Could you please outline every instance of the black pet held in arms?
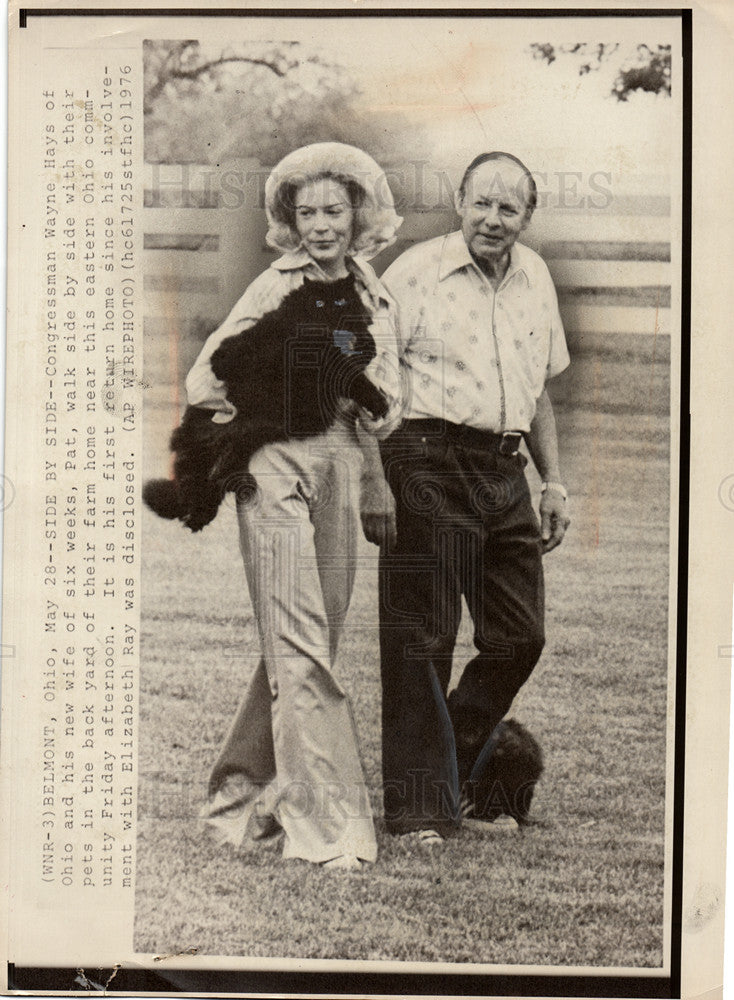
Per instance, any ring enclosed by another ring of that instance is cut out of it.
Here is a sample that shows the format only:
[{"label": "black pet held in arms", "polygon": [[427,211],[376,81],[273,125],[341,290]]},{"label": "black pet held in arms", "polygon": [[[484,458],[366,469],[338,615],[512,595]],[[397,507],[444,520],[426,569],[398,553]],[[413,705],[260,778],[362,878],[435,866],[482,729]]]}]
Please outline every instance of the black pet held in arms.
[{"label": "black pet held in arms", "polygon": [[371,318],[356,292],[353,274],[333,282],[309,281],[287,295],[279,306],[242,333],[226,338],[211,356],[212,373],[227,385],[227,399],[237,408],[237,415],[227,423],[213,423],[211,410],[189,406],[169,445],[174,453],[173,478],[147,481],[142,499],[158,516],[181,521],[193,531],[199,531],[214,518],[226,491],[248,491],[255,485],[247,472],[249,460],[266,443],[321,434],[336,420],[340,398],[353,400],[377,418],[384,416],[388,407],[384,394],[367,377],[364,370],[377,354],[369,327]]}]

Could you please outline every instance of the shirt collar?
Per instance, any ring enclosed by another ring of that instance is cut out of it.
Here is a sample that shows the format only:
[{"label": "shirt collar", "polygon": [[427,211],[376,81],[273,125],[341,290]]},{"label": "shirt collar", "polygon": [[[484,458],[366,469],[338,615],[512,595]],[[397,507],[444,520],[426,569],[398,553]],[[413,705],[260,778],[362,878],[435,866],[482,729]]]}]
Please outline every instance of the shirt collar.
[{"label": "shirt collar", "polygon": [[[372,303],[375,307],[381,304],[387,306],[391,305],[391,300],[377,278],[371,266],[357,256],[347,256],[346,261],[347,269],[357,277],[365,289]],[[327,280],[326,276],[317,263],[305,249],[299,248],[292,251],[288,251],[279,258],[272,262],[271,266],[280,271],[303,270],[311,277],[317,280]]]},{"label": "shirt collar", "polygon": [[323,276],[321,270],[311,256],[302,248],[298,248],[284,253],[281,257],[275,260],[271,263],[271,267],[281,271],[286,271],[302,269],[310,271],[311,273]]},{"label": "shirt collar", "polygon": [[[460,269],[468,267],[472,267],[479,271],[478,266],[472,257],[461,230],[448,234],[444,242],[439,268],[439,281],[443,280],[451,274]],[[516,243],[510,250],[510,262],[503,283],[510,279],[515,273],[523,273],[529,282],[529,277],[523,262],[522,246]]]}]

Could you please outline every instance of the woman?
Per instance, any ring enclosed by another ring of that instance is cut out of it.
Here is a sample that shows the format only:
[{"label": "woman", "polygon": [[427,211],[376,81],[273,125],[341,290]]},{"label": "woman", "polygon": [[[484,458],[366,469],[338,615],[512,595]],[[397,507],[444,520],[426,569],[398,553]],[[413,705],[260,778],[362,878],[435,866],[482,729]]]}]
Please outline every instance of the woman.
[{"label": "woman", "polygon": [[[235,412],[210,367],[209,359],[223,339],[248,328],[305,280],[334,281],[353,273],[359,297],[370,313],[377,355],[365,371],[386,394],[390,404],[387,415],[377,421],[345,399],[334,424],[320,436],[265,445],[248,463],[258,488],[253,499],[237,501],[240,544],[263,653],[213,770],[204,815],[221,839],[238,845],[285,831],[283,857],[303,859],[335,870],[354,870],[376,859],[376,844],[370,806],[358,754],[356,733],[348,699],[333,673],[340,635],[349,604],[356,561],[360,480],[363,452],[368,461],[367,476],[381,477],[375,438],[387,435],[399,420],[396,350],[392,303],[366,260],[391,243],[402,220],[396,215],[384,174],[370,157],[352,146],[321,142],[289,153],[271,173],[265,189],[269,244],[285,253],[251,284],[221,327],[210,336],[185,382],[190,404],[215,409],[214,421],[229,421]],[[380,541],[385,512],[363,493],[363,518],[369,539]]]}]

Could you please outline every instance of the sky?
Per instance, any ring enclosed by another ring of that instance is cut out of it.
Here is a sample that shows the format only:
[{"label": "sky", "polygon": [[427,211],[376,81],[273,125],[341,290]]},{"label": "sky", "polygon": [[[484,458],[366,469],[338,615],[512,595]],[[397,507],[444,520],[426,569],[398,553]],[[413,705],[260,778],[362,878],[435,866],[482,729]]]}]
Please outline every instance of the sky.
[{"label": "sky", "polygon": [[621,51],[633,53],[641,40],[656,45],[672,39],[656,25],[653,33],[638,26],[632,38],[619,39],[621,19],[614,20],[615,31],[589,34],[588,25],[569,24],[560,36],[558,23],[505,21],[474,19],[467,21],[453,20],[454,30],[443,23],[415,21],[401,47],[401,57],[396,59],[390,45],[372,47],[379,57],[359,60],[353,70],[363,87],[365,105],[380,109],[389,119],[392,108],[423,124],[436,152],[447,164],[462,162],[489,148],[505,149],[525,159],[532,169],[601,170],[634,174],[665,174],[676,149],[673,130],[677,119],[677,101],[658,95],[635,94],[628,103],[618,102],[609,92],[620,63],[618,59],[599,71],[580,77],[571,57],[557,59],[551,66],[532,58],[528,46],[535,41],[621,41]]},{"label": "sky", "polygon": [[[377,114],[401,138],[405,117],[420,126],[426,136],[433,169],[447,170],[454,179],[477,153],[500,148],[521,157],[534,172],[612,173],[619,189],[658,193],[666,190],[679,159],[680,111],[680,20],[674,17],[587,17],[428,17],[248,18],[245,37],[242,20],[197,23],[202,44],[222,50],[222,39],[250,41],[298,40],[306,50],[343,66],[360,87],[362,107]],[[673,97],[635,93],[627,103],[618,102],[609,91],[624,54],[633,55],[639,43],[673,45]],[[532,58],[529,47],[531,43],[619,42],[619,58],[582,78],[572,57],[560,57],[551,66]]]},{"label": "sky", "polygon": [[[397,112],[423,125],[433,149],[436,164],[454,169],[486,149],[505,149],[523,158],[533,169],[593,171],[600,170],[629,175],[639,183],[640,175],[667,176],[671,161],[679,157],[675,131],[679,120],[678,96],[675,92],[675,55],[681,48],[675,19],[630,18],[573,19],[555,18],[422,18],[373,21],[347,20],[326,40],[314,34],[311,41],[349,69],[362,88],[364,106],[384,115],[388,127]],[[620,42],[620,53],[633,53],[641,41],[653,46],[670,42],[674,47],[674,98],[636,93],[628,103],[618,102],[609,92],[621,60],[617,59],[599,71],[580,77],[572,57],[560,58],[550,66],[532,58],[528,48],[532,42]]]}]

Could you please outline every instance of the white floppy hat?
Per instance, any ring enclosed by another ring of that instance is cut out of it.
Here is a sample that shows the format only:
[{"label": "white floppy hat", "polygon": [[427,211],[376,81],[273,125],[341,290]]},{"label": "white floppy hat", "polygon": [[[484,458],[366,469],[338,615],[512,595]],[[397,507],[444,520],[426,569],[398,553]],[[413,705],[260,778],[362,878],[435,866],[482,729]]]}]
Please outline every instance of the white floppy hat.
[{"label": "white floppy hat", "polygon": [[353,240],[347,252],[369,259],[394,242],[396,231],[403,221],[395,212],[393,197],[383,170],[368,154],[354,146],[333,142],[321,142],[297,149],[285,156],[272,171],[265,185],[265,205],[269,228],[266,239],[269,245],[282,251],[295,250],[301,243],[290,221],[285,215],[279,195],[284,185],[299,185],[320,176],[333,176],[338,180],[355,182],[362,189],[363,199],[356,211],[357,223]]}]

